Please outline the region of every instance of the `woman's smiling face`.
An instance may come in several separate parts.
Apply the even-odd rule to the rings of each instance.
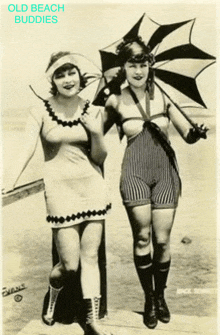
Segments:
[[[140,88],[145,85],[148,77],[149,71],[149,65],[148,61],[138,63],[136,62],[131,62],[127,61],[124,66],[124,67],[126,74],[126,78],[130,85],[136,88]]]
[[[71,97],[78,93],[80,89],[80,76],[79,72],[76,67],[73,67],[73,68],[62,71],[55,71],[53,78],[53,80],[56,86],[59,93],[60,94],[66,97]]]

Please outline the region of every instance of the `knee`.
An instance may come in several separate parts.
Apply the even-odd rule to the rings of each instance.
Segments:
[[[63,264],[60,263],[56,265],[55,266],[52,270],[49,278],[50,282],[53,287],[60,287],[60,283],[62,285],[64,285],[64,282],[69,279],[72,280],[72,278],[75,278],[76,271],[78,270],[78,266],[76,266],[67,263]]]
[[[169,248],[170,242],[170,237],[168,236],[160,236],[156,238],[155,245],[156,248],[163,252],[164,251],[165,251]]]
[[[135,247],[137,247],[139,249],[143,249],[149,246],[150,244],[150,232],[144,234],[140,234],[135,238],[134,243]]]
[[[81,263],[86,263],[92,265],[96,265],[98,262],[98,251],[95,249],[86,249],[81,252]]]
[[[66,261],[62,263],[62,265],[61,272],[62,272],[67,276],[69,276],[74,273],[77,272],[78,268],[78,262],[69,260],[70,261]]]
[[[77,272],[78,268],[78,264],[70,263],[68,263],[64,265],[64,270],[66,274],[66,276],[70,276],[75,273]]]

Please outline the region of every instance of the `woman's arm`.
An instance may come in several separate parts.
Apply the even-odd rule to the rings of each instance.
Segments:
[[[106,102],[105,107],[103,119],[104,125],[104,134],[106,134],[114,124],[116,124],[119,118],[119,116],[117,112],[118,103],[118,99],[116,95],[111,95]]]
[[[107,155],[107,150],[105,145],[103,127],[103,118],[102,114],[100,110],[96,113],[95,111],[92,111],[92,108],[89,108],[87,112],[81,117],[81,120],[86,129],[89,131],[90,135],[91,145],[91,149],[90,154],[91,158],[96,165],[102,165]]]
[[[192,144],[198,141],[201,137],[200,133],[197,131],[181,113],[176,107],[172,105],[168,106],[167,113],[174,126],[177,130],[181,136],[188,144]],[[199,126],[197,125],[200,130],[204,130],[203,125]]]
[[[21,150],[21,152],[19,152],[19,157],[11,169],[7,179],[6,184],[2,191],[3,194],[13,190],[15,188],[17,181],[18,183],[19,178],[31,159],[35,152],[39,136],[40,129],[40,125],[38,123],[33,117],[32,115],[29,115],[27,120],[24,138],[23,144],[24,142],[24,144]]]

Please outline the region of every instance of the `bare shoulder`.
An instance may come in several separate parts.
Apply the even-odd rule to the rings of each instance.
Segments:
[[[112,94],[112,96],[111,94],[106,102],[106,106],[105,104],[106,109],[111,108],[115,110],[118,110],[118,107],[120,103],[121,97],[122,96],[118,95]]]
[[[46,108],[42,100],[38,99],[35,103],[34,105],[30,106],[29,110],[28,115],[30,118],[34,118],[36,122],[40,125],[41,124],[45,114]]]

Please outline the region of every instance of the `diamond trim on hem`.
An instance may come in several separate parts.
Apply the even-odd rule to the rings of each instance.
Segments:
[[[48,222],[55,223],[64,223],[65,221],[70,222],[70,221],[74,221],[77,219],[99,215],[99,216],[104,215],[108,212],[107,211],[111,209],[111,204],[108,204],[105,209],[101,210],[89,210],[86,212],[84,211],[80,213],[74,214],[73,214],[70,216],[62,217],[52,216],[48,215],[46,219],[47,219]]]

